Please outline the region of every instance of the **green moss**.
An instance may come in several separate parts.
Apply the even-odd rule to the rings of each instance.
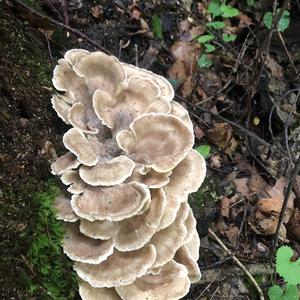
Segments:
[[[27,288],[30,295],[41,295],[42,299],[74,299],[77,288],[75,272],[72,269],[72,262],[62,253],[61,242],[63,238],[64,232],[61,222],[55,218],[55,213],[53,209],[53,203],[59,191],[52,181],[45,185],[44,189],[33,196],[34,213],[36,221],[30,235],[32,238],[32,242],[26,257],[32,269],[34,276],[27,280]]]

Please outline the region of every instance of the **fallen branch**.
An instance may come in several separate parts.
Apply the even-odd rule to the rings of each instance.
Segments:
[[[254,278],[243,264],[238,259],[235,255],[232,255],[231,251],[227,248],[225,244],[221,241],[213,231],[209,228],[208,231],[209,235],[213,237],[219,244],[232,258],[232,259],[242,270],[253,284],[255,287],[259,295],[259,299],[262,300],[264,300],[265,299],[263,293],[263,292],[259,286]]]

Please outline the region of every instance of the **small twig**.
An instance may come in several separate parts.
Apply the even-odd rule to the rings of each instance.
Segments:
[[[46,39],[48,51],[51,62],[52,68],[54,67],[54,62],[52,54],[51,47],[49,41],[48,34],[45,30],[44,33]]]
[[[134,45],[135,53],[135,66],[138,67],[138,45],[136,44]]]
[[[201,293],[195,300],[199,300],[205,293],[216,280],[220,275],[221,274],[221,270],[218,275],[209,283]]]
[[[262,300],[264,300],[265,299],[263,293],[263,292],[259,286],[254,278],[246,268],[234,254],[233,256],[231,252],[226,246],[210,228],[209,227],[208,232],[219,244],[229,255],[232,255],[232,259],[242,270],[247,276],[251,282],[252,282],[256,289],[259,295],[259,299]]]
[[[104,52],[109,55],[111,55],[111,53],[109,51],[102,47],[96,42],[92,39],[81,32],[71,27],[64,24],[38,12],[19,0],[10,0],[15,3],[16,3],[22,7],[27,10],[34,15],[35,15],[43,19],[47,20],[53,25],[61,27],[72,33],[77,36],[80,37],[85,40],[89,43],[94,46],[98,49]]]
[[[201,107],[197,107],[197,109],[203,112],[211,114],[211,115],[217,119],[221,120],[229,124],[238,130],[249,136],[258,141],[262,144],[268,147],[271,147],[271,145],[267,142],[252,132],[238,124],[221,116],[218,114],[208,110]],[[178,95],[174,96],[188,105],[190,106],[194,106],[192,104],[187,101],[182,97]],[[200,117],[196,114],[190,111],[190,115],[191,113],[196,119],[200,120]]]
[[[272,257],[274,257],[277,246],[278,246],[279,234],[280,229],[283,223],[283,221],[286,211],[289,198],[291,192],[296,178],[300,170],[300,155],[299,155],[296,163],[292,173],[291,178],[288,185],[285,195],[282,207],[280,212],[279,219],[274,237],[272,253]]]
[[[277,33],[282,44],[288,57],[288,58],[293,69],[293,70],[297,76],[299,75],[294,63],[290,54],[287,48],[284,40],[282,36],[281,31],[280,33],[277,29]]]

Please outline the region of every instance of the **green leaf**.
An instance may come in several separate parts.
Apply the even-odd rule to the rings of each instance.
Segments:
[[[211,149],[210,145],[202,145],[196,148],[196,149],[204,158],[205,160],[208,157]]]
[[[298,289],[296,285],[287,285],[284,291],[284,298],[282,299],[287,300],[299,300],[299,294]]]
[[[197,40],[198,42],[204,44],[208,42],[209,41],[213,40],[215,37],[212,35],[203,35],[197,38]]]
[[[269,288],[268,295],[270,299],[271,300],[282,300],[283,291],[280,286],[276,285],[273,285],[273,286]]]
[[[152,18],[152,23],[154,35],[160,39],[163,39],[163,37],[161,21],[160,17],[157,15],[153,15]]]
[[[200,67],[207,68],[211,66],[212,65],[212,61],[211,60],[208,56],[207,54],[202,54],[198,60],[198,62],[197,62]]]
[[[255,0],[247,0],[247,5],[252,6],[256,5],[255,4]]]
[[[205,25],[208,27],[210,27],[216,29],[221,29],[225,27],[225,23],[221,21],[217,21],[213,22],[210,22]]]
[[[281,32],[285,31],[289,26],[290,20],[290,12],[287,10],[286,9],[283,13],[283,14],[278,24],[278,30]]]
[[[271,29],[272,25],[272,14],[271,12],[267,12],[267,14],[266,12],[263,18],[263,21],[265,25],[268,29]]]
[[[281,32],[285,31],[289,26],[290,20],[290,12],[287,10],[285,10],[280,20],[279,20],[277,29]],[[272,20],[273,16],[271,12],[266,12],[263,18],[263,21],[265,25],[268,29],[271,29],[272,27]],[[280,9],[277,9],[277,14],[279,13]]]
[[[229,5],[223,4],[221,4],[220,9],[222,13],[222,16],[225,18],[229,18],[237,16],[240,14],[240,11],[237,9]]]
[[[216,17],[221,15],[222,13],[221,9],[220,8],[220,1],[218,0],[214,0],[210,1],[210,2],[208,6],[208,12],[212,14],[213,20]]]
[[[236,40],[237,36],[238,35],[232,34],[224,33],[223,32],[222,37],[225,43],[226,42],[231,42]]]
[[[293,256],[293,251],[290,247],[286,246],[282,246],[277,250],[276,261],[276,270],[280,276],[282,276],[287,283],[289,284],[296,285],[300,283],[300,258],[296,261],[294,262],[289,259]]]
[[[214,51],[216,50],[214,49],[216,49],[214,45],[207,43],[208,44],[204,44],[205,48],[206,48],[205,51],[206,53],[210,53]]]

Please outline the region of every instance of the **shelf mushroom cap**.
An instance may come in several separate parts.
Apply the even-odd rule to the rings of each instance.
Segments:
[[[54,206],[56,217],[58,220],[62,220],[66,222],[75,222],[79,219],[72,209],[71,204],[71,200],[61,193],[56,198],[54,202]]]
[[[76,262],[74,268],[80,278],[89,283],[91,286],[100,288],[105,287],[115,287],[121,285],[129,284],[133,282],[138,278],[145,275],[155,260],[156,256],[155,246],[151,245],[148,245],[138,250],[126,252],[121,252],[115,249],[113,254],[108,259],[97,265],[92,265]]]
[[[118,133],[116,137],[119,147],[124,150],[131,159],[137,162],[142,163],[147,167],[151,167],[156,171],[162,173],[170,171],[186,156],[193,146],[194,140],[193,130],[185,124],[182,120],[174,116],[160,113],[149,113],[136,118],[130,126],[130,130],[123,130]]]
[[[141,78],[146,78],[150,79],[156,83],[159,87],[161,92],[161,96],[165,97],[168,101],[171,101],[174,97],[174,91],[172,86],[170,82],[165,78],[150,71],[140,68],[134,66],[129,64],[123,63],[121,63],[122,66],[125,73],[126,73],[127,77],[135,76],[137,75],[143,77]]]
[[[119,184],[125,181],[131,175],[134,168],[135,164],[132,160],[122,154],[121,156],[115,158],[106,162],[99,162],[94,166],[90,167],[86,166],[82,166],[79,170],[79,174],[82,179],[87,183],[93,186],[111,186]]]
[[[114,239],[115,243],[115,247],[120,251],[130,251],[138,249],[144,246],[149,241],[156,231],[160,222],[166,203],[166,199],[164,193],[162,189],[152,190],[151,191],[151,200],[150,207],[142,214],[134,216],[132,218],[119,222],[119,230]]]
[[[138,213],[142,213],[146,209],[147,209],[150,203],[150,192],[147,186],[136,182],[124,184],[108,187],[87,187],[82,194],[72,196],[71,204],[75,213],[82,218],[90,221],[99,220],[119,221],[130,218]]]
[[[124,84],[120,85],[118,91],[114,94],[110,94],[105,90],[100,89],[95,92],[93,98],[93,106],[98,117],[102,122],[102,123],[115,131],[115,132],[121,129],[127,129],[134,119],[143,114],[151,112],[162,112],[167,113],[170,111],[171,107],[170,103],[165,98],[160,96],[160,92],[159,88],[152,80],[138,76],[131,76]]]
[[[189,251],[187,247],[183,245],[176,253],[174,258],[176,262],[177,262],[183,265],[187,268],[188,272],[188,276],[191,281],[191,283],[195,283],[199,281],[201,278],[201,273],[198,265],[196,261],[197,260],[194,260]]]
[[[84,235],[79,231],[78,224],[72,223],[66,223],[65,225],[66,233],[64,237],[63,244],[63,250],[72,260],[77,261],[84,263],[91,264],[98,264],[106,260],[109,256],[113,254],[114,247],[114,243],[112,239],[103,241],[90,238]]]
[[[83,219],[81,219],[79,228],[81,232],[85,235],[94,239],[100,239],[105,240],[109,239],[114,238],[120,229],[119,223],[106,220],[100,221],[98,220],[91,222],[87,220]]]
[[[81,163],[78,161],[76,156],[71,152],[68,152],[61,156],[53,163],[51,165],[52,174],[56,175],[60,175],[67,171],[67,170],[76,169]]]
[[[129,285],[117,286],[116,290],[122,299],[131,300],[141,299],[154,300],[176,300],[181,298],[188,293],[190,286],[190,281],[188,277],[188,272],[185,266],[176,262],[173,260],[167,264],[162,267],[157,274],[149,274],[137,279],[133,283]]]
[[[114,288],[97,288],[93,287],[87,283],[83,281],[79,283],[79,293],[82,299],[83,300],[122,300],[122,299],[117,293]]]

